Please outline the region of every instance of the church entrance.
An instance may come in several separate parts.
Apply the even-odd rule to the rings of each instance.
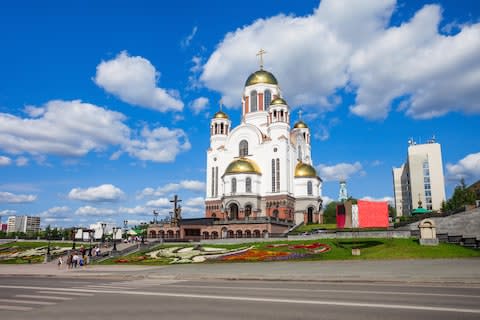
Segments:
[[[309,224],[313,223],[313,208],[311,207],[309,207],[307,211],[307,224]]]
[[[232,203],[229,208],[230,210],[230,219],[234,220],[238,220],[238,214],[239,208],[238,210],[238,205],[234,203]]]

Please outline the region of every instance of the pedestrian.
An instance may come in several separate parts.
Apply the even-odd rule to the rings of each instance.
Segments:
[[[58,269],[62,269],[61,268],[63,265],[64,261],[62,256],[61,256],[59,257],[58,258],[57,265]]]
[[[75,255],[74,253],[72,260],[74,269],[75,268],[76,268],[79,262],[79,257],[77,253],[75,251]]]
[[[72,269],[73,265],[73,255],[74,254],[70,253],[67,258],[67,267],[68,269]]]

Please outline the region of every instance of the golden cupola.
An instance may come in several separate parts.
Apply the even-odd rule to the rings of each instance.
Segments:
[[[261,69],[251,74],[247,79],[245,83],[245,87],[257,84],[263,83],[275,85],[279,85],[277,80],[273,74],[265,70]]]
[[[300,162],[296,165],[295,170],[295,175],[294,173],[295,178],[316,178],[317,174],[315,168],[307,163]]]
[[[229,164],[225,172],[225,175],[230,174],[252,173],[253,174],[261,174],[261,171],[258,165],[252,160],[247,158],[242,157],[234,160]]]
[[[297,128],[308,129],[308,127],[306,123],[301,120],[297,121],[294,125],[294,128],[299,129]]]
[[[218,111],[214,114],[213,118],[216,119],[229,119],[228,115],[222,111],[220,111],[222,110]]]

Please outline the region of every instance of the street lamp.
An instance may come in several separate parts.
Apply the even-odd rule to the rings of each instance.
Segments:
[[[102,244],[104,244],[105,240],[105,233],[106,223],[101,223],[102,233],[102,240],[101,238]]]
[[[50,229],[48,229],[47,234],[46,234],[48,242],[47,251],[47,256],[49,257],[51,253],[50,248],[50,243],[51,245],[50,238]]]
[[[93,230],[88,230],[89,238],[90,246],[88,256],[91,257],[92,255],[92,244]]]
[[[116,244],[116,233],[118,229],[117,227],[114,227],[112,228],[113,232],[113,247],[112,251],[117,251]]]
[[[76,242],[75,244],[77,229],[75,228],[72,229],[73,239],[72,250],[75,250],[76,248]]]
[[[125,235],[125,239],[127,239],[127,234],[128,220],[125,220],[123,221],[124,225]]]

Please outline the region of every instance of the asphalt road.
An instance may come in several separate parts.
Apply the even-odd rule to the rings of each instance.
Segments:
[[[67,319],[71,320],[82,319],[212,319],[407,319],[480,319],[480,287],[439,285],[425,286],[404,284],[303,282],[283,281],[234,281],[212,280],[193,281],[150,279],[129,280],[64,278],[19,276],[11,277],[0,276],[0,314],[2,319]]]

